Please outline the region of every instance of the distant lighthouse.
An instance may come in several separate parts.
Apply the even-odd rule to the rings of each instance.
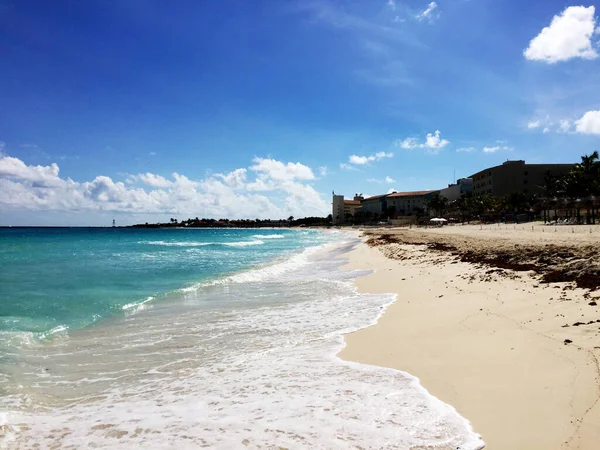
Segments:
[[[112,227],[116,227],[115,220],[114,218],[112,222]]]

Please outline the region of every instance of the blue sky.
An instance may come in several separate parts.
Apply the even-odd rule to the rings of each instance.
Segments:
[[[164,220],[170,217],[273,217],[327,215],[332,190],[350,197],[356,192],[373,195],[395,190],[437,189],[458,178],[513,158],[530,162],[572,162],[600,147],[600,25],[596,5],[551,0],[530,2],[512,0],[366,1],[194,1],[122,0],[117,2],[0,0],[0,45],[3,63],[0,78],[0,225],[68,224],[105,225],[115,216],[119,223]]]

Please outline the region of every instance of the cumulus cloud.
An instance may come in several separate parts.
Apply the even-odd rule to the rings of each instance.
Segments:
[[[362,165],[367,164],[370,160],[374,160],[374,158],[370,159],[370,158],[366,156],[362,156],[352,155],[349,157],[349,161],[351,164]]]
[[[438,129],[433,133],[428,133],[424,143],[420,143],[418,139],[414,137],[407,138],[403,141],[397,141],[396,145],[404,149],[408,149],[410,150],[418,148],[428,150],[432,153],[437,153],[451,142],[447,140],[441,138],[441,133]]]
[[[528,122],[527,127],[529,129],[534,129],[540,127],[541,123],[540,120],[534,120],[536,121],[532,121]]]
[[[422,11],[417,14],[416,18],[420,21],[428,20],[431,21],[440,16],[439,15],[438,7],[437,3],[432,1],[428,5],[426,9]]]
[[[95,177],[92,181],[78,182],[60,177],[58,165],[54,163],[47,166],[27,165],[18,158],[3,155],[0,159],[0,210],[28,211],[99,212],[103,211],[150,214],[179,214],[189,217],[196,216],[242,218],[280,218],[292,215],[299,217],[316,215],[323,216],[329,212],[329,205],[307,181],[315,179],[311,168],[300,163],[287,163],[268,158],[255,158],[250,168],[240,168],[225,174],[214,174],[199,180],[193,180],[184,175],[173,173],[170,180],[158,174],[148,173],[127,177],[128,185],[102,175]]]
[[[393,153],[387,153],[382,151],[376,153],[373,155],[365,156],[351,155],[349,158],[349,163],[356,165],[365,165],[371,162],[378,161],[385,158],[389,158],[393,157]],[[348,167],[343,167],[346,168]]]
[[[559,127],[559,132],[566,133],[570,131],[572,125],[570,121],[566,119],[562,119],[564,120],[560,120]]]
[[[172,186],[173,183],[162,176],[150,173],[141,174],[137,177],[144,183],[152,187],[165,188]]]
[[[358,171],[358,169],[350,164],[344,163],[340,163],[340,169],[345,170],[354,171]]]
[[[29,182],[38,187],[52,186],[61,181],[59,177],[59,167],[55,162],[49,166],[27,166],[24,162],[17,158],[6,156],[1,159],[2,163],[0,166],[0,178],[10,178],[26,182]]]
[[[600,135],[600,110],[587,111],[580,119],[575,121],[575,129],[577,133],[588,134]]]
[[[511,147],[506,146],[502,146],[498,145],[500,146],[485,146],[482,151],[485,153],[495,153],[501,151],[511,151],[514,149]]]
[[[295,163],[289,162],[285,164],[277,160],[257,157],[253,159],[254,164],[251,168],[251,170],[258,172],[263,176],[269,177],[275,180],[285,181],[302,180],[314,180],[315,176],[310,168],[300,163]]]
[[[528,47],[524,52],[525,59],[554,63],[574,58],[591,59],[597,58],[598,54],[592,44],[592,36],[599,31],[595,29],[595,7],[573,6],[566,8],[560,15],[554,16],[550,25],[546,27],[534,38],[530,42]]]

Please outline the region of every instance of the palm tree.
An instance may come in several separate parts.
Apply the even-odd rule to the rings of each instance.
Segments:
[[[448,200],[447,198],[436,193],[426,202],[428,208],[432,209],[436,214],[441,216],[444,212],[448,205]]]

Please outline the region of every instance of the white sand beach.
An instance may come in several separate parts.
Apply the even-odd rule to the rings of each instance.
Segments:
[[[567,248],[574,250],[569,260],[574,264],[595,265],[599,253],[600,227],[546,227],[526,225],[452,226],[431,229],[369,230],[371,237],[385,234],[397,237],[402,243],[387,243],[373,247],[363,244],[351,253],[347,269],[373,269],[376,273],[356,280],[358,291],[373,293],[395,292],[398,298],[376,325],[345,336],[347,345],[340,354],[342,358],[367,364],[396,368],[416,376],[428,391],[443,401],[452,405],[471,422],[475,431],[481,434],[488,449],[597,449],[600,441],[600,368],[600,292],[574,287],[574,282],[542,283],[534,272],[506,270],[459,260],[452,252],[437,251],[424,245],[405,244],[401,241],[440,243],[460,248],[519,253],[524,248],[537,249],[551,256]]]

